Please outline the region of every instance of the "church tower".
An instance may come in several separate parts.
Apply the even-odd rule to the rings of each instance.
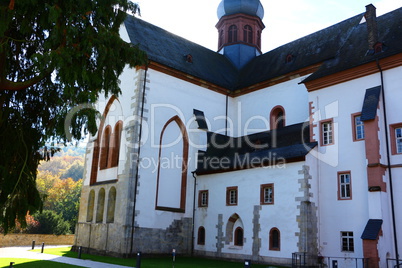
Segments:
[[[264,14],[264,10],[262,5],[259,0],[222,0],[218,7],[217,13],[219,20],[216,26],[219,35],[218,44],[218,52],[228,57],[237,68],[240,69],[253,58],[261,54],[261,35],[262,31],[265,27],[262,21]]]

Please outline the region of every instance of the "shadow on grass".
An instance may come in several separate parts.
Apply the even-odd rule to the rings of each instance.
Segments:
[[[10,263],[13,262],[14,263],[12,267],[17,268],[82,268],[82,266],[78,266],[61,263],[51,262],[53,261],[38,260],[14,258],[0,258],[0,267],[3,268],[8,268],[10,267]]]
[[[244,268],[244,262],[234,262],[222,260],[194,257],[176,256],[175,262],[173,263],[172,257],[151,257],[143,256],[141,259],[141,268],[215,268]],[[133,267],[136,265],[136,258],[118,258],[114,257],[93,255],[82,253],[81,255],[81,259],[120,265],[124,266]],[[44,253],[73,258],[78,258],[78,253],[71,251],[70,247],[65,248],[53,248],[45,249]],[[268,265],[253,264],[252,262],[251,268],[266,268]],[[281,268],[278,266],[270,266],[275,267]],[[41,250],[33,250],[37,252]]]

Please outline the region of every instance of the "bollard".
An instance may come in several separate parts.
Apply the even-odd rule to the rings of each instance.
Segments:
[[[78,249],[78,259],[81,259],[82,250],[82,246],[79,246]]]
[[[244,263],[244,268],[248,268],[251,267],[251,260],[245,260]]]
[[[14,262],[10,262],[10,266],[8,267],[12,268],[15,267],[13,266]]]
[[[43,242],[42,244],[41,253],[45,252],[44,251],[44,247],[45,243]]]
[[[136,268],[140,268],[141,266],[141,252],[137,252],[136,264]]]
[[[174,268],[175,266],[176,251],[174,248],[172,251],[173,258],[172,263],[172,267]]]
[[[33,240],[32,243],[32,250],[34,250],[35,246],[35,240]]]

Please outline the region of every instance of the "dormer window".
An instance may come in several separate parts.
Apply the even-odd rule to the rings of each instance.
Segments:
[[[374,47],[374,54],[375,54],[383,52],[383,44],[384,43],[378,42],[374,45],[373,49]]]
[[[237,27],[236,25],[232,25],[229,27],[228,42],[231,43],[237,42]]]
[[[252,27],[249,25],[245,25],[243,31],[243,41],[246,43],[253,43],[253,34]]]
[[[293,55],[292,54],[288,54],[286,57],[285,62],[288,63],[292,62],[293,60]]]
[[[193,62],[193,58],[191,54],[188,54],[184,57],[186,57],[186,61],[189,63],[192,63]]]
[[[281,106],[276,106],[271,110],[270,117],[270,121],[271,129],[276,129],[285,127],[285,111],[283,107]]]

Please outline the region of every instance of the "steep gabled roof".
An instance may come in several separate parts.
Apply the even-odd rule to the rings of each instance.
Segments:
[[[364,14],[358,15],[334,25],[291,42],[266,53],[254,59],[242,69],[240,73],[241,81],[237,88],[242,88],[293,72],[312,65],[326,61],[335,57],[339,48],[344,44],[361,20]],[[292,55],[292,61],[286,62],[287,55]]]
[[[135,17],[128,16],[125,22],[125,26],[132,44],[137,45],[138,43],[140,49],[146,52],[149,60],[153,61],[174,69],[214,84],[228,89],[232,88],[233,81],[237,80],[237,70],[226,57],[218,53],[164,30],[156,26]],[[192,63],[188,62],[186,56],[190,54],[192,58]]]
[[[283,76],[290,73],[318,64],[322,64],[319,69],[302,82],[307,82],[370,62],[402,52],[402,8],[401,8],[377,18],[378,23],[379,41],[384,44],[384,52],[373,55],[367,55],[368,45],[366,23],[361,23],[364,13],[355,16],[329,27],[284,45],[255,58],[239,70],[224,56],[137,18],[130,16],[125,20],[125,25],[132,43],[137,45],[148,54],[149,60],[231,91],[241,90],[259,83]],[[191,63],[186,60],[186,55],[191,55],[192,61]],[[286,62],[286,56],[292,55],[292,61]]]
[[[368,53],[368,36],[366,23],[362,23],[354,27],[353,31],[345,42],[344,45],[338,48],[338,52],[335,58],[327,61],[313,74],[302,82],[307,82],[362,65],[370,62],[374,62],[378,59],[389,57],[402,52],[402,8],[398,9],[377,18],[378,30],[378,41],[383,43],[383,52],[375,54],[371,53]]]

